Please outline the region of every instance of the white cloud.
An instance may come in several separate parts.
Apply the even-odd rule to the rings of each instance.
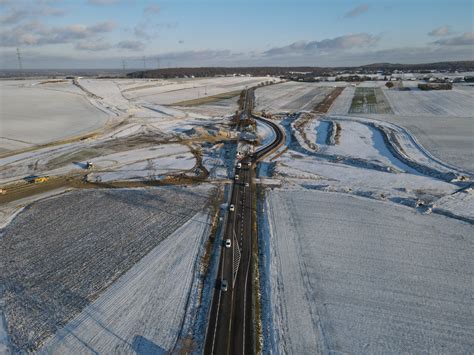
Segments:
[[[264,56],[293,55],[298,55],[307,54],[324,51],[346,50],[359,47],[365,47],[374,45],[378,42],[379,38],[367,33],[360,33],[356,34],[351,34],[323,40],[319,41],[298,41],[286,46],[272,48],[264,52]]]
[[[443,26],[441,26],[434,29],[428,33],[429,36],[440,37],[448,36],[452,34],[451,27],[447,25]]]
[[[474,46],[474,32],[467,32],[463,34],[462,35],[453,37],[440,39],[434,42],[433,43],[437,45],[446,46]]]
[[[368,11],[369,7],[369,5],[367,4],[362,4],[354,8],[345,14],[344,18],[351,18],[356,17]]]
[[[28,6],[24,5],[20,7],[16,6],[10,7],[4,11],[4,15],[0,16],[0,23],[3,25],[12,25],[17,24],[21,22],[30,21],[36,19],[41,16],[60,16],[64,15],[64,10],[59,8],[54,7],[47,5],[43,5],[40,4],[36,5]]]
[[[48,27],[41,23],[37,22],[32,22],[5,30],[0,33],[0,46],[7,47],[25,45],[40,45],[49,44],[72,43],[78,40],[83,40],[93,38],[99,34],[112,31],[115,27],[115,22],[107,21],[90,26],[80,24],[76,24],[54,27]]]
[[[288,55],[271,57],[263,56],[258,52],[239,53],[226,50],[215,50],[187,51],[167,53],[145,53],[148,58],[158,58],[165,63],[169,61],[172,65],[183,66],[317,66],[321,67],[352,66],[383,62],[413,64],[445,61],[472,60],[472,48],[467,46],[450,47],[446,46],[424,46],[420,47],[406,47],[372,51],[368,50],[356,53],[348,52],[338,52],[338,56],[331,53],[310,53],[296,57]],[[99,51],[84,51],[74,54],[62,55],[46,53],[40,49],[26,49],[22,51],[23,62],[27,68],[121,68],[122,59],[127,60],[127,68],[139,68],[143,66],[142,55],[131,51],[129,57],[123,54],[117,55],[106,55]],[[17,68],[17,62],[15,48],[0,51],[0,62],[3,68]]]

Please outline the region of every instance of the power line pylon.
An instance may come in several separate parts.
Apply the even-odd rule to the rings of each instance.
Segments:
[[[20,72],[21,71],[23,71],[22,61],[20,49],[18,47],[16,50],[18,62]]]

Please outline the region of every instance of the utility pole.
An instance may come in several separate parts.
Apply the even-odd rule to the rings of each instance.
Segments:
[[[23,70],[22,61],[20,50],[18,47],[16,50],[18,62],[20,72],[24,71]]]

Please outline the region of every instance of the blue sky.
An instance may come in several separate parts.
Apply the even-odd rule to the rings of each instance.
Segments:
[[[473,0],[386,0],[364,1],[340,0],[287,1],[279,0],[202,1],[196,0],[131,1],[123,0],[0,0],[0,68],[16,68],[16,48],[20,48],[25,68],[121,68],[123,61],[129,69],[143,67],[143,56],[148,67],[225,65],[230,66],[257,65],[298,65],[333,66],[366,64],[376,62],[398,62],[411,63],[450,60],[474,60]]]

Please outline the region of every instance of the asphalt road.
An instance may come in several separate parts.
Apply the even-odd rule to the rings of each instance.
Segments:
[[[242,167],[235,169],[235,175],[239,178],[234,180],[230,204],[235,208],[229,211],[220,260],[219,270],[214,293],[204,352],[206,354],[251,354],[255,352],[254,316],[252,300],[253,296],[252,261],[252,232],[253,204],[256,197],[255,190],[255,168],[258,161],[281,145],[284,140],[284,134],[277,125],[260,117],[251,116],[255,119],[263,121],[271,126],[275,131],[275,139],[273,143],[249,156],[247,156],[240,160]],[[246,92],[246,101],[253,99],[253,93]],[[222,290],[223,279],[228,283],[227,291]],[[229,238],[231,242],[231,247],[226,247],[225,243]],[[245,111],[249,112],[247,108],[253,103],[245,104]]]

